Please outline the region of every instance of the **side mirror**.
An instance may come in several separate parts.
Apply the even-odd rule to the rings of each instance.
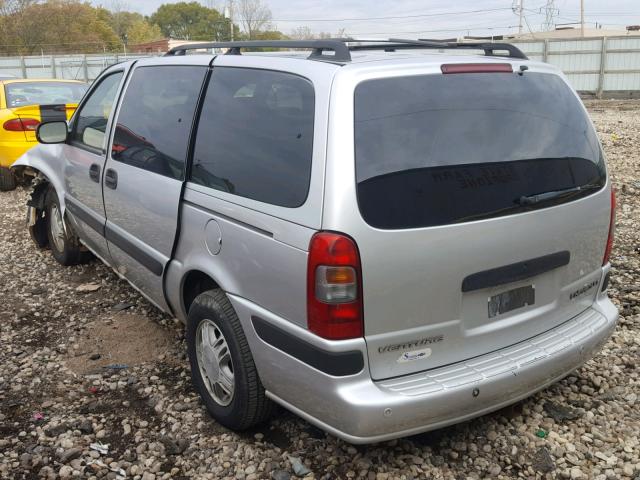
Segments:
[[[63,121],[54,121],[42,123],[37,127],[36,135],[38,142],[44,144],[52,144],[63,143],[67,140],[68,132],[67,122]]]

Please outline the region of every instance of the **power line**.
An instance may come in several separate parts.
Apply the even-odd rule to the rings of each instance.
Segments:
[[[483,26],[462,27],[450,29],[425,30],[417,31],[405,31],[375,32],[353,32],[353,35],[385,35],[408,34],[436,33],[443,32],[471,31],[476,30],[486,30],[509,29],[517,27],[513,25],[506,26],[495,26],[491,27]]]
[[[361,21],[384,20],[396,19],[413,18],[432,17],[453,15],[483,13],[499,11],[512,10],[508,7],[502,7],[504,8],[484,9],[461,11],[442,12],[425,14],[395,16],[373,17],[333,18],[335,19],[272,19],[271,22],[331,22],[354,21]]]
[[[612,13],[605,13],[589,12],[585,12],[585,16],[591,16],[589,17],[598,16],[598,17],[605,16],[611,16],[615,17],[622,16],[631,16],[635,17],[640,16],[640,13],[636,12],[632,13],[628,12]],[[578,12],[572,12],[567,14],[574,14],[578,15],[580,13]]]
[[[580,24],[580,18],[569,17],[562,15],[556,15],[556,18],[567,21],[569,23],[576,24]],[[592,18],[600,15],[593,15],[585,13],[585,18],[588,17]],[[527,9],[524,9],[534,14],[540,14],[540,12],[535,11]],[[628,25],[628,23],[624,24],[618,24],[610,23],[607,25],[614,25],[623,26]],[[634,16],[640,18],[640,14]],[[592,22],[584,22],[587,23],[594,23]],[[579,15],[579,13],[576,14]]]

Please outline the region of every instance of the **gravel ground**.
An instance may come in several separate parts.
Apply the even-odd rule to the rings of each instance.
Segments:
[[[588,106],[603,140],[618,195],[617,237],[612,262],[615,268],[610,293],[622,312],[619,326],[600,354],[570,376],[532,397],[500,411],[463,424],[422,435],[365,447],[354,447],[323,433],[290,413],[282,412],[268,424],[242,435],[229,432],[209,418],[191,386],[181,324],[159,312],[99,262],[67,269],[56,264],[48,253],[35,250],[24,227],[25,190],[0,194],[0,288],[3,304],[0,319],[0,478],[47,478],[66,477],[167,479],[188,477],[253,479],[321,478],[411,479],[416,478],[551,478],[640,479],[639,349],[640,345],[640,232],[638,228],[640,201],[640,102],[590,102]]]

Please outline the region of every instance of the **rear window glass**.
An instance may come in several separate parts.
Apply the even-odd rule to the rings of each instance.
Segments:
[[[363,217],[370,225],[384,229],[415,228],[449,224],[500,216],[551,206],[585,196],[602,187],[605,182],[605,169],[597,137],[579,101],[564,82],[556,75],[527,72],[523,75],[511,74],[473,74],[429,75],[372,80],[361,83],[355,90],[355,147],[358,202]]]
[[[29,105],[42,105],[63,104],[78,103],[87,89],[87,85],[82,83],[62,82],[19,82],[5,85],[5,91],[7,102],[7,106],[11,108]]]

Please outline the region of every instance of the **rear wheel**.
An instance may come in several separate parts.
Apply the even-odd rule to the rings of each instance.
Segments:
[[[66,223],[63,217],[58,198],[54,189],[50,188],[48,192],[45,205],[46,211],[46,227],[48,243],[51,249],[52,254],[56,261],[61,264],[67,266],[86,262],[91,259],[91,253],[86,250],[81,244],[78,237],[74,233],[70,225]]]
[[[7,191],[14,190],[17,185],[17,179],[15,175],[9,168],[5,167],[0,167],[0,191]]]
[[[193,302],[189,311],[186,338],[193,382],[211,416],[222,425],[233,430],[244,430],[264,421],[271,416],[275,406],[266,396],[255,366],[247,341],[238,318],[230,302],[222,290],[216,289],[201,293]]]

